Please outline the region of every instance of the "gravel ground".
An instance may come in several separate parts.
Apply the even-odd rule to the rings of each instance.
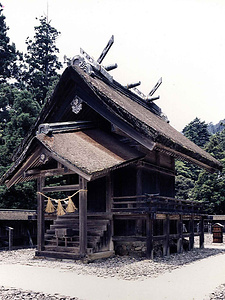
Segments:
[[[24,249],[12,251],[4,251],[0,252],[0,264],[11,264],[34,265],[38,267],[44,267],[59,268],[64,271],[73,272],[84,275],[94,275],[99,277],[110,278],[114,277],[125,280],[143,280],[147,278],[154,277],[181,267],[192,262],[206,258],[213,255],[217,255],[225,252],[224,247],[220,249],[216,248],[207,248],[207,246],[212,244],[212,235],[207,234],[205,237],[205,249],[196,248],[191,251],[185,252],[181,254],[174,254],[167,257],[158,257],[153,260],[149,260],[138,258],[127,257],[125,256],[121,257],[117,256],[103,260],[99,260],[94,262],[85,264],[79,261],[57,260],[34,258],[35,249]],[[0,287],[0,299],[37,299],[50,300],[57,299],[80,300],[77,298],[66,297],[59,295],[49,295],[27,291],[18,290],[8,287]],[[211,300],[218,299],[225,299],[225,285],[222,285],[207,298]],[[196,238],[196,247],[198,243]]]

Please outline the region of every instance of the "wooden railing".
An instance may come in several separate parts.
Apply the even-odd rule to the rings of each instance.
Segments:
[[[144,194],[146,195],[125,196],[117,197],[113,197],[112,206],[112,212],[117,213],[159,213],[179,213],[203,214],[204,210],[203,203],[195,201],[186,200],[173,198],[171,197],[161,196],[154,194]]]

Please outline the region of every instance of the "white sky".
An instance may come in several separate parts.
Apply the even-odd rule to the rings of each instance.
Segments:
[[[61,58],[65,55],[72,57],[80,53],[80,46],[90,55],[97,59],[113,33],[116,41],[104,60],[104,64],[117,62],[118,68],[111,73],[116,80],[123,84],[139,81],[143,83],[138,88],[147,95],[161,76],[164,81],[154,95],[160,95],[160,99],[156,102],[168,117],[171,125],[180,131],[197,116],[203,121],[216,123],[220,120],[225,118],[225,0],[219,0],[69,0],[48,0],[48,13],[51,24],[62,34],[57,42]],[[34,26],[40,24],[35,18],[47,14],[47,0],[0,0],[4,8],[3,12],[6,17],[6,23],[10,28],[8,34],[12,42],[16,44],[17,49],[26,52],[25,40],[27,36],[34,37]]]

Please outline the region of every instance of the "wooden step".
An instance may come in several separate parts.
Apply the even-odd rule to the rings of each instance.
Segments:
[[[57,219],[54,221],[54,225],[61,225],[65,224],[65,225],[74,227],[75,226],[79,226],[79,221],[77,218],[76,220],[72,219],[63,220],[61,219]],[[107,225],[111,222],[109,220],[105,220],[99,219],[101,220],[87,220],[87,225],[90,226],[94,226]]]
[[[59,246],[49,245],[45,245],[45,251],[49,251],[64,252],[68,252],[76,254],[79,254],[79,247],[71,247]]]
[[[50,229],[46,230],[46,233],[51,234],[55,234],[55,230],[58,229],[62,229],[66,228],[70,229],[72,228],[73,232],[73,235],[79,235],[79,230],[78,228],[66,227],[68,226],[62,225],[52,225],[51,224]],[[87,232],[93,235],[101,234],[105,231],[107,230],[107,226],[103,225],[99,226],[95,226],[87,227]]]
[[[78,254],[76,254],[68,252],[64,252],[50,251],[45,250],[43,251],[36,251],[35,256],[38,257],[39,257],[51,258],[60,259],[79,260],[83,258]],[[86,258],[87,261],[93,261],[97,259],[107,258],[115,255],[114,251],[103,251],[105,252],[92,253],[88,254]]]
[[[64,252],[50,251],[45,250],[43,251],[36,251],[35,256],[40,257],[49,258],[62,259],[79,260],[82,258],[79,254],[76,254],[68,252]]]

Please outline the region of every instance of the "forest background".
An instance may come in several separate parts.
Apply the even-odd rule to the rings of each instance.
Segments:
[[[6,172],[12,163],[13,152],[19,145],[30,129],[37,117],[46,100],[51,94],[58,79],[60,70],[63,66],[58,57],[59,50],[56,46],[56,41],[60,34],[58,30],[51,26],[46,17],[42,17],[38,20],[39,25],[34,28],[34,36],[26,39],[27,50],[26,53],[22,53],[16,49],[16,45],[10,42],[8,35],[8,29],[2,6],[0,3],[0,154],[0,177]],[[176,161],[176,198],[193,200],[204,202],[210,214],[225,214],[225,171],[218,173],[210,174],[187,162],[181,161]],[[196,117],[193,121],[186,125],[182,132],[185,136],[208,152],[217,159],[225,166],[225,130],[224,128],[225,120],[221,120],[217,125],[207,124]],[[8,189],[4,186],[0,186],[0,208],[9,208],[36,209],[36,182],[27,182],[22,184],[18,184]]]

